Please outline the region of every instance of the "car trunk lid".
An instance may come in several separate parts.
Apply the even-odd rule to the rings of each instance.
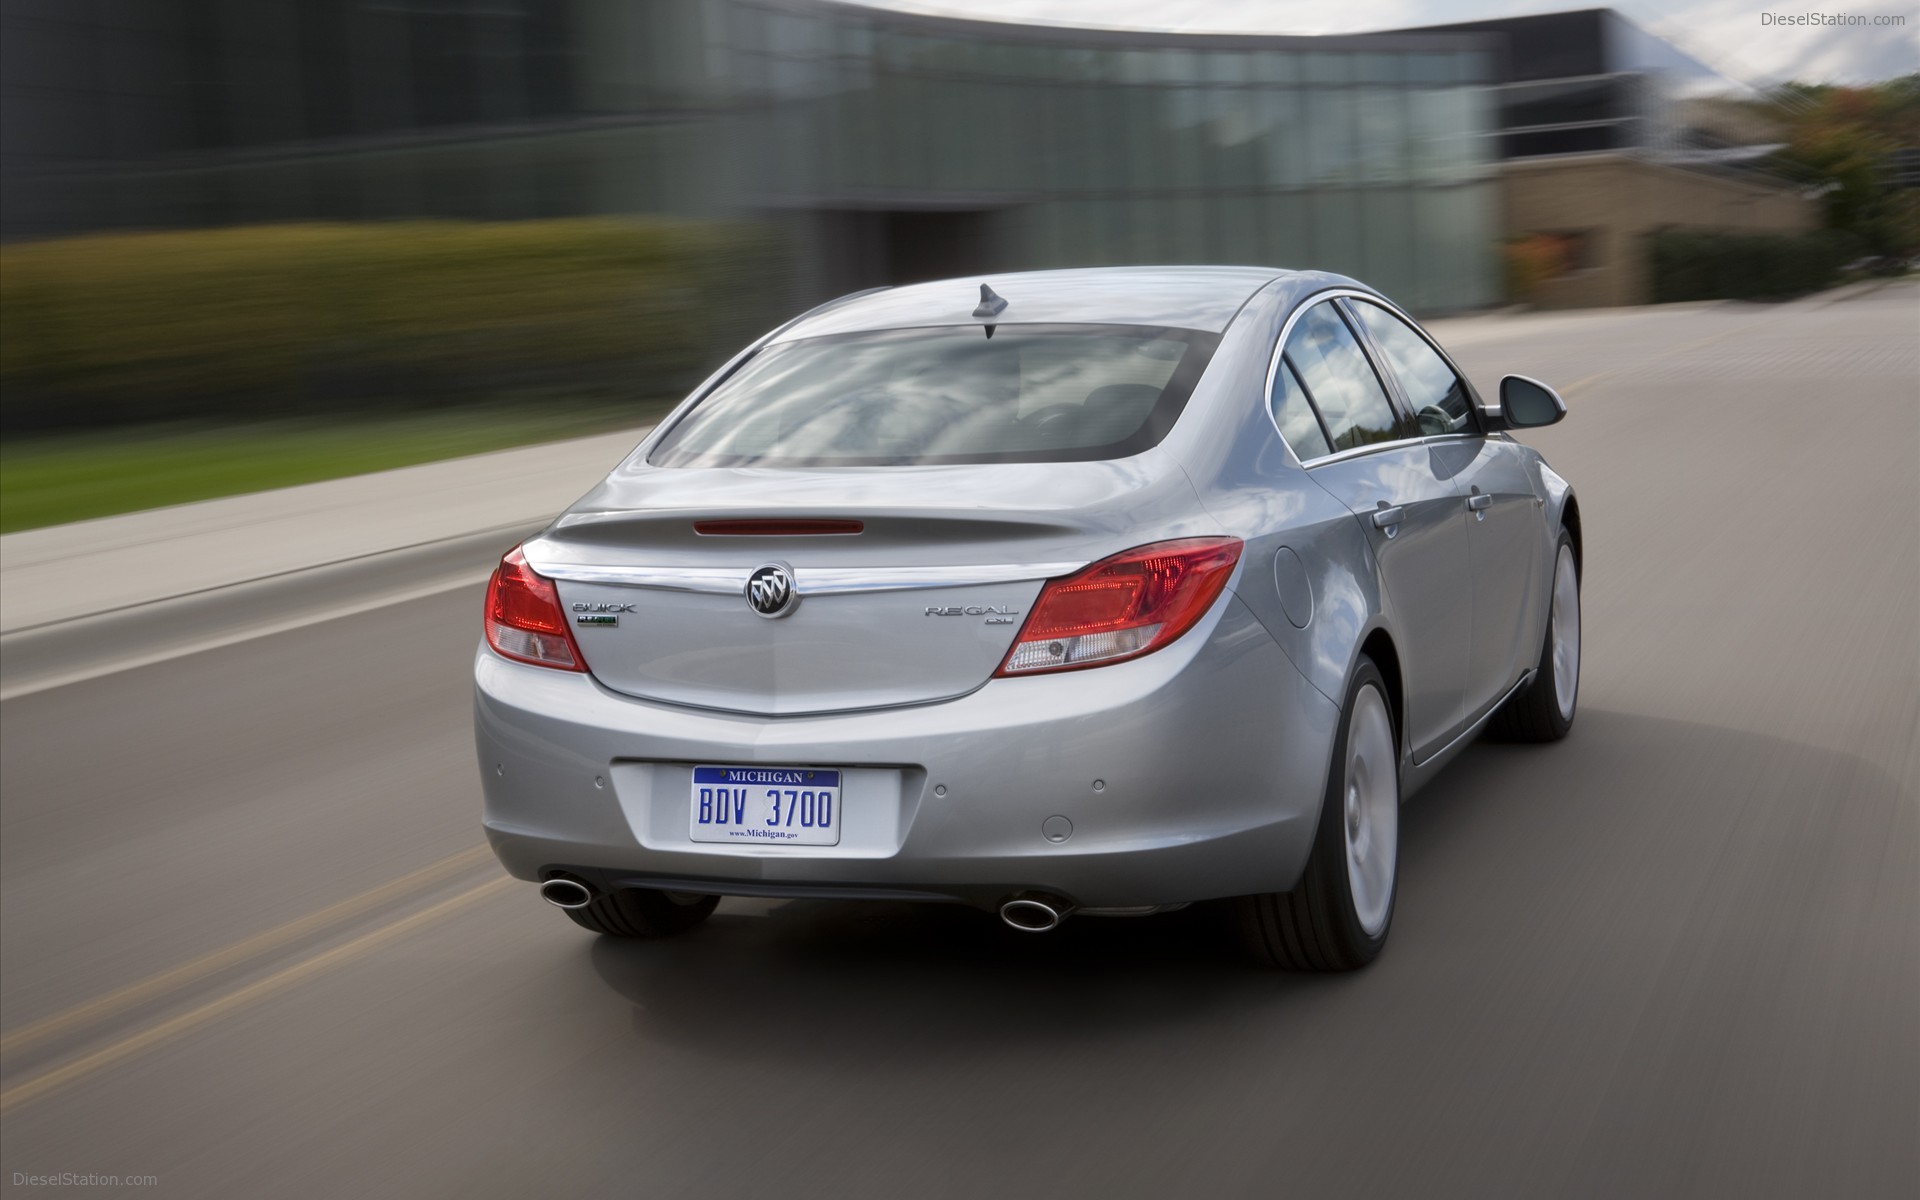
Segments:
[[[1191,487],[1172,460],[1155,450],[1129,459],[1098,462],[831,469],[625,467],[524,549],[533,568],[554,579],[584,660],[595,678],[614,691],[651,700],[763,715],[795,715],[937,701],[965,694],[984,684],[1001,663],[1044,582],[1129,545],[1195,533]],[[860,532],[715,534],[696,532],[696,523],[797,521],[857,523]],[[748,593],[751,577],[783,571],[797,595],[776,616],[757,611]]]

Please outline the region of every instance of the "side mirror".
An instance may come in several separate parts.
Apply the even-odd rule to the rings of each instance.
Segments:
[[[1529,377],[1509,375],[1502,379],[1499,390],[1501,423],[1506,428],[1514,429],[1547,426],[1559,422],[1566,414],[1566,404],[1560,395],[1550,387]]]

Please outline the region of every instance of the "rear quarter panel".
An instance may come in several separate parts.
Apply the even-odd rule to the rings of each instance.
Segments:
[[[1236,592],[1310,684],[1339,704],[1360,642],[1388,621],[1371,551],[1356,517],[1304,470],[1277,431],[1266,407],[1266,373],[1284,321],[1303,299],[1329,287],[1358,287],[1342,277],[1311,274],[1281,279],[1254,296],[1228,330],[1188,413],[1164,445],[1185,467],[1203,506],[1229,533],[1247,542]],[[1300,610],[1301,576],[1308,594],[1305,612]],[[1285,585],[1293,611],[1281,600]]]

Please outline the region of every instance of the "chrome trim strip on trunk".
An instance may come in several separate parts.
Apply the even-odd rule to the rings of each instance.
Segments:
[[[1030,581],[1068,575],[1086,565],[1083,561],[948,567],[843,568],[793,567],[796,592],[801,596],[932,589]],[[754,567],[734,568],[596,565],[547,562],[528,555],[529,565],[539,574],[555,580],[707,594],[740,594]]]
[[[1047,579],[1070,574],[1086,566],[1084,562],[1040,563],[945,567],[872,568],[795,568],[796,588],[803,595],[927,589],[1018,582]]]

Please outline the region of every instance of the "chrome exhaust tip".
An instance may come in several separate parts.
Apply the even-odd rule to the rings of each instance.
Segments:
[[[1070,905],[1056,897],[1025,895],[1011,898],[1001,904],[999,914],[1004,923],[1011,928],[1025,932],[1047,932],[1057,928],[1070,912]]]
[[[593,900],[593,893],[586,885],[570,879],[558,878],[541,883],[538,894],[549,903],[564,909],[577,909],[586,907]]]

